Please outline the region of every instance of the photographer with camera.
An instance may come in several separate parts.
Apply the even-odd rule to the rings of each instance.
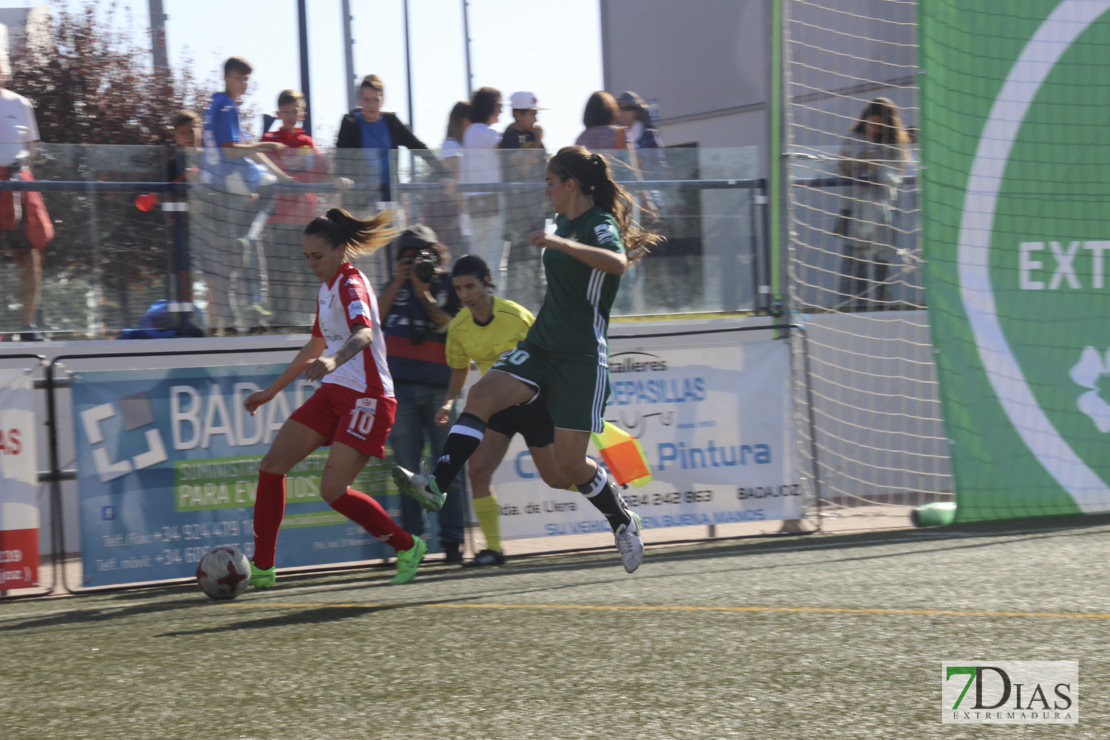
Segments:
[[[411,470],[419,469],[425,446],[429,445],[433,461],[439,454],[450,427],[437,425],[436,418],[452,374],[446,360],[446,334],[448,325],[460,306],[449,276],[449,252],[432,229],[424,225],[416,225],[404,231],[396,241],[392,279],[379,295],[379,311],[382,316],[388,362],[397,401],[396,418],[388,440],[397,463]],[[462,489],[455,489],[454,505],[448,504],[438,513],[439,539],[448,562],[461,564],[464,535],[465,499]],[[417,502],[406,496],[401,499],[401,522],[404,529],[417,536],[424,533],[424,511]]]

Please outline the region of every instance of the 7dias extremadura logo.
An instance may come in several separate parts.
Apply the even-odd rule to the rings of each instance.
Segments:
[[[942,663],[942,722],[964,724],[1077,724],[1079,716],[1078,661],[961,661]]]

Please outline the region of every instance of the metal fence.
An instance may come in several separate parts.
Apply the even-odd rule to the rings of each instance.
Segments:
[[[41,190],[57,234],[44,253],[41,297],[36,323],[54,338],[112,338],[140,325],[145,312],[158,301],[191,300],[208,316],[207,329],[267,332],[305,329],[310,325],[316,286],[305,282],[299,235],[308,219],[340,205],[363,217],[384,207],[395,211],[398,225],[426,224],[434,228],[455,257],[470,251],[495,258],[500,267],[499,293],[536,311],[543,294],[539,252],[525,241],[530,230],[549,226],[554,216],[543,193],[542,168],[531,179],[515,178],[506,152],[491,152],[503,176],[499,181],[463,182],[444,172],[433,152],[393,152],[387,189],[380,185],[362,150],[337,150],[305,158],[291,172],[298,182],[238,191],[221,183],[206,183],[199,152],[185,158],[189,180],[175,185],[167,183],[171,152],[160,147],[42,145],[35,163],[36,183],[0,182],[0,190]],[[634,194],[639,220],[668,237],[664,244],[626,276],[616,310],[618,316],[730,311],[772,311],[765,182],[757,176],[757,149],[665,149],[653,167],[623,164],[613,155],[615,176]],[[11,263],[0,274],[0,334],[20,331],[20,273]],[[389,279],[391,255],[386,251],[357,263],[377,288]],[[354,180],[349,189],[339,178]]]

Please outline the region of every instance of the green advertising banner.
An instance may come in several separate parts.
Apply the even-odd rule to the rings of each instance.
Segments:
[[[969,521],[1110,511],[1110,339],[1110,13],[1110,0],[922,0],[920,4],[921,136],[924,163],[923,212],[927,294],[960,521]]]

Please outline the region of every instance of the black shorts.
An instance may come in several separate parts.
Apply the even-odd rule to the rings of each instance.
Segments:
[[[493,415],[487,423],[487,429],[503,434],[511,439],[516,432],[522,435],[529,448],[541,448],[554,443],[554,425],[546,403],[542,396],[536,398],[529,404],[512,406]]]

